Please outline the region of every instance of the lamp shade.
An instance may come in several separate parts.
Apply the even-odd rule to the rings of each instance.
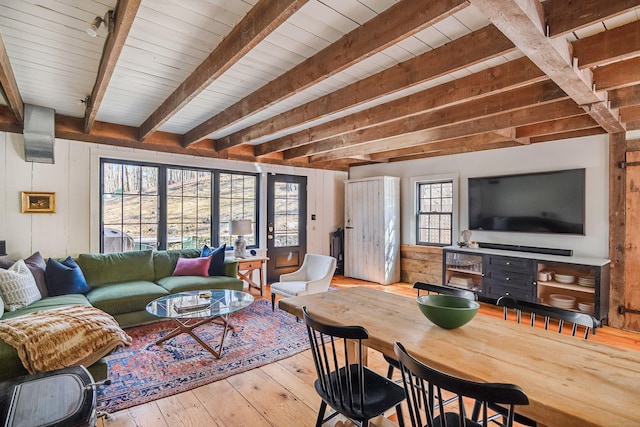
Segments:
[[[252,230],[251,229],[251,220],[232,220],[230,229],[231,235],[240,235],[242,236],[251,234]]]

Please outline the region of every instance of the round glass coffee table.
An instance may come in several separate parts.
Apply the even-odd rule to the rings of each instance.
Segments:
[[[155,343],[159,346],[165,341],[183,333],[189,334],[208,351],[217,358],[221,357],[225,337],[228,329],[234,327],[229,321],[229,315],[250,306],[254,300],[251,294],[241,291],[221,289],[223,290],[192,291],[173,294],[161,297],[149,303],[146,307],[146,311],[155,316],[173,320],[177,327]],[[194,329],[209,322],[213,322],[222,325],[223,329],[219,345],[219,351],[217,351],[195,334]]]

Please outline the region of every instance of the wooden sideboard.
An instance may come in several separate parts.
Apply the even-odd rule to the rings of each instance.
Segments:
[[[516,299],[531,302],[550,304],[551,295],[558,294],[576,298],[574,310],[579,311],[578,303],[594,303],[594,316],[606,323],[609,307],[609,291],[610,261],[605,259],[551,255],[523,252],[486,249],[451,248],[443,248],[442,283],[471,290],[477,293],[480,299],[495,300],[502,296],[510,296]],[[541,272],[553,272],[553,277],[546,280]]]

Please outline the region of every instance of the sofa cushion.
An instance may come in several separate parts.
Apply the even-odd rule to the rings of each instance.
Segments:
[[[45,272],[46,268],[46,263],[42,256],[40,252],[36,252],[24,260],[26,265],[29,269],[34,277],[35,281],[38,288],[43,299],[48,296],[48,288],[47,288]]]
[[[244,286],[243,281],[225,276],[210,276],[206,277],[194,276],[170,276],[157,280],[157,283],[172,294],[190,290],[228,289],[237,290],[242,291]]]
[[[33,302],[41,299],[41,295],[36,284],[35,279],[23,260],[19,260],[7,270],[0,269],[0,293],[7,311],[14,311],[27,306]]]
[[[87,298],[93,306],[113,315],[130,312],[145,310],[147,304],[156,298],[167,295],[168,291],[154,283],[146,281],[130,281],[122,283],[114,283],[108,286],[101,286],[93,289],[87,293]]]
[[[176,267],[172,275],[175,276],[209,276],[209,270],[210,258],[185,258],[179,257]]]
[[[64,261],[59,262],[51,258],[47,261],[47,267],[45,273],[47,281],[47,286],[49,290],[49,295],[54,296],[69,294],[85,294],[90,290],[82,271],[75,261],[71,257],[67,257]]]
[[[200,256],[200,251],[196,249],[185,249],[183,250],[176,250],[156,251],[153,253],[154,281],[164,277],[171,276],[177,264],[178,258],[195,258]]]
[[[224,276],[225,272],[224,265],[226,249],[226,244],[222,244],[222,245],[215,249],[211,249],[206,244],[203,248],[201,252],[201,257],[210,257],[209,276]]]
[[[4,320],[12,318],[33,312],[47,309],[73,305],[91,305],[84,295],[80,294],[70,294],[61,296],[47,297],[35,302],[26,307],[16,311],[10,312],[5,312],[1,319]]]
[[[83,272],[89,286],[93,288],[110,284],[117,283],[135,281],[152,281],[154,277],[153,251],[135,251],[118,253],[100,254],[83,254],[79,255],[77,262]]]

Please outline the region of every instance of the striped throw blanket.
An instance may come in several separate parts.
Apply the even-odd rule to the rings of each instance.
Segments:
[[[78,365],[89,366],[115,349],[121,346],[131,345],[131,337],[124,332],[112,316],[94,307],[77,305],[35,312],[11,319],[0,321],[0,338],[16,349],[23,364],[29,373],[34,373]]]

